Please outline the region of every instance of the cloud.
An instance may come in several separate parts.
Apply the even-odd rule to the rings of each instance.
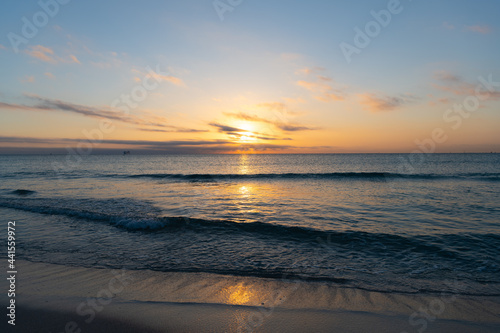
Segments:
[[[344,92],[340,89],[338,87],[334,87],[335,83],[332,78],[326,76],[321,74],[326,70],[322,67],[305,67],[295,72],[294,74],[308,76],[306,77],[314,76],[315,80],[313,81],[310,79],[304,80],[300,80],[296,82],[297,85],[310,91],[313,93],[315,99],[326,102],[344,100]]]
[[[51,48],[45,47],[41,45],[36,45],[34,46],[29,46],[25,53],[32,57],[40,60],[46,62],[52,63],[56,63],[57,62],[55,58],[54,57],[54,52]]]
[[[25,76],[24,78],[20,79],[20,82],[25,83],[31,83],[35,82],[35,77],[33,76]]]
[[[33,101],[32,105],[16,104],[12,104],[0,102],[0,109],[14,109],[30,111],[50,111],[71,113],[93,118],[105,119],[137,125],[148,126],[152,126],[164,128],[168,128],[172,126],[166,124],[166,119],[153,115],[147,115],[141,117],[123,112],[117,109],[109,107],[97,107],[81,105],[71,103],[55,99],[44,98],[36,95],[25,95],[29,100]]]
[[[30,56],[36,59],[53,64],[62,63],[74,63],[81,64],[75,55],[71,54],[66,58],[56,56],[54,52],[51,48],[40,45],[33,46],[29,46],[24,52]]]
[[[95,61],[90,61],[90,64],[98,68],[104,69],[117,68],[121,67],[124,63],[124,61],[118,58],[117,54],[115,52],[105,53],[96,53],[91,51],[87,49],[87,53],[88,52],[93,56],[97,58],[99,58],[99,60]]]
[[[459,76],[450,73],[445,71],[439,71],[434,73],[434,79],[440,83],[433,83],[432,86],[436,89],[440,91],[447,92],[457,96],[475,96],[476,92],[477,84],[473,84],[468,82],[464,80]],[[500,99],[500,91],[496,91],[492,92],[488,92],[488,98],[495,100]]]
[[[256,139],[265,140],[291,140],[291,138],[280,138],[253,131],[250,131],[243,129],[214,122],[208,124],[211,126],[217,128],[218,132],[223,133],[229,135],[234,138],[238,139],[243,137],[247,137]]]
[[[165,153],[223,153],[246,152],[278,152],[284,150],[291,150],[304,148],[313,149],[326,147],[296,147],[288,145],[282,145],[266,143],[248,143],[240,142],[236,143],[232,141],[222,140],[195,140],[155,141],[133,140],[103,140],[99,141],[95,141],[95,146],[92,152],[119,152],[125,149],[134,151],[156,153],[160,152]],[[60,146],[72,147],[82,142],[90,142],[86,139],[68,138],[45,138],[0,136],[0,143],[4,143],[0,147],[1,152],[13,153],[22,151],[26,151],[35,153],[41,150],[47,150],[59,153],[68,154],[67,150]],[[53,148],[40,148],[40,145],[49,145]],[[32,145],[29,147],[19,147],[19,145]],[[115,148],[103,148],[102,146],[112,146]],[[11,144],[16,146],[5,146]]]
[[[157,73],[157,72],[152,71],[148,73],[153,78],[160,80],[164,80],[178,86],[185,87],[186,85],[183,80],[177,77],[170,75],[166,75]]]
[[[461,82],[462,80],[460,77],[444,70],[439,70],[441,71],[436,71],[434,74],[434,79],[439,80],[437,81],[442,81],[450,83],[454,83]]]
[[[160,71],[160,66],[158,65],[156,69],[156,71],[152,70],[150,70],[147,72],[139,70],[135,68],[132,69],[131,72],[139,76],[135,76],[134,79],[137,82],[141,82],[143,77],[149,76],[154,79],[158,81],[166,81],[178,86],[182,87],[186,87],[186,85],[182,79],[178,77],[174,76],[169,73]]]
[[[304,131],[317,130],[321,128],[319,128],[293,124],[281,121],[267,119],[259,116],[246,114],[241,112],[239,113],[224,113],[225,115],[233,118],[238,119],[249,121],[266,123],[272,125],[277,128],[281,130],[287,132]],[[270,105],[274,107],[275,103],[262,103],[264,104],[259,104],[260,106],[265,105]],[[275,104],[279,106],[279,103]]]
[[[471,84],[466,82],[459,76],[443,70],[439,71],[435,72],[433,76],[435,80],[439,82],[438,84],[434,83],[433,82],[432,86],[440,91],[449,92],[455,95],[460,95],[458,96],[474,94],[474,89],[475,87]]]
[[[450,104],[452,101],[452,99],[448,98],[438,98],[437,100],[433,100],[428,102],[428,103],[430,106],[434,106],[442,104]]]
[[[366,107],[370,112],[378,113],[379,112],[392,111],[406,104],[408,104],[417,98],[410,95],[390,96],[382,96],[371,93],[365,93],[363,94],[358,94],[358,98],[362,101],[359,102]]]
[[[286,111],[286,106],[284,103],[278,102],[270,102],[266,103],[261,103],[256,106],[261,107],[269,109],[273,111],[284,112]]]
[[[0,49],[7,49],[4,45],[0,44]]]
[[[472,25],[470,26],[465,26],[463,27],[464,31],[468,31],[483,34],[487,34],[491,33],[491,29],[489,26],[485,25]],[[442,27],[448,30],[455,30],[455,25],[451,24],[448,22],[443,22]]]
[[[310,91],[314,94],[314,98],[323,102],[338,101],[344,100],[343,94],[340,90],[336,89],[330,84],[325,82],[325,76],[318,76],[319,81],[314,82],[310,81],[300,80],[296,82],[297,85],[306,89]]]
[[[81,64],[79,60],[78,60],[76,56],[72,55],[71,55],[68,57],[72,60],[71,61],[76,63]]]
[[[300,131],[304,131],[317,130],[321,128],[314,127],[310,127],[297,125],[289,124],[276,124],[274,125],[284,131],[291,132]]]
[[[48,78],[53,79],[56,77],[50,72],[45,72],[44,75],[46,75]]]
[[[244,133],[249,131],[242,129],[226,125],[224,125],[212,122],[213,123],[209,123],[209,125],[217,128],[219,132],[227,133],[231,134],[240,132]]]
[[[105,144],[136,146],[146,146],[152,148],[157,147],[157,148],[173,146],[203,146],[208,145],[229,144],[233,142],[222,140],[192,140],[158,141],[136,140],[114,140],[110,139],[108,140],[95,140],[96,143]],[[45,138],[23,137],[0,136],[0,142],[5,143],[19,143],[42,144],[67,144],[76,143],[84,141],[94,142],[88,139],[68,138]]]
[[[473,25],[471,26],[465,26],[465,30],[482,34],[488,34],[491,32],[491,28],[489,26],[483,25],[484,26],[477,25]]]
[[[300,68],[297,72],[296,70],[296,74],[309,75],[314,74],[318,74],[326,70],[322,67],[306,67],[301,69]]]
[[[157,132],[170,133],[174,132],[179,133],[201,133],[208,132],[208,130],[191,129],[174,126],[167,126],[167,127],[172,129],[166,129],[146,128],[137,128],[141,131],[152,132]]]
[[[451,30],[455,29],[455,26],[447,22],[443,22],[442,26],[446,29],[449,30]]]

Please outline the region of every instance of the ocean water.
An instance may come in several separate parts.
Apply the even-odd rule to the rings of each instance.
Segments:
[[[16,220],[17,257],[33,261],[89,267],[124,268],[135,270],[202,272],[293,279],[378,291],[413,293],[418,292],[438,293],[447,292],[471,295],[500,295],[500,154],[439,154],[415,156],[400,154],[262,155],[137,155],[81,156],[50,155],[28,156],[0,155],[0,215],[5,226],[9,220]]]

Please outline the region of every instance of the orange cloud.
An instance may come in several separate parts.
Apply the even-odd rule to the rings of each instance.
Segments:
[[[26,50],[26,53],[32,57],[36,58],[42,61],[52,63],[56,63],[56,59],[54,57],[54,52],[51,48],[45,47],[41,45],[37,45],[35,46],[30,46],[28,50]]]
[[[135,73],[140,74],[144,77],[148,75],[157,80],[160,81],[164,80],[178,86],[182,87],[186,87],[186,85],[182,79],[172,75],[166,75],[158,73],[154,71],[144,72],[141,71],[136,69],[132,69],[132,72]],[[138,77],[135,77],[134,80],[138,82],[139,82]]]
[[[465,30],[482,34],[487,34],[491,32],[491,31],[490,27],[484,25],[482,26],[478,25],[474,25],[472,26],[465,26]]]
[[[477,85],[465,81],[460,77],[445,71],[439,71],[434,74],[435,79],[441,83],[438,84],[433,82],[432,86],[436,89],[441,91],[446,92],[459,96],[473,96],[477,94],[476,89]],[[500,98],[500,92],[495,91],[488,93],[489,98],[496,100]]]
[[[370,112],[378,113],[379,112],[392,111],[398,108],[403,105],[407,104],[415,97],[405,96],[378,96],[374,94],[370,93],[366,93],[362,94],[357,94],[360,99],[360,103],[366,107]]]
[[[455,29],[455,26],[447,22],[444,22],[443,25],[444,28],[448,30],[452,30]]]
[[[76,63],[81,64],[79,60],[78,60],[76,56],[72,55],[71,55],[68,57],[72,60],[71,61]]]
[[[296,72],[296,74],[308,75],[312,74],[316,74],[325,70],[323,67],[306,67],[302,69],[301,69]]]
[[[68,58],[63,58],[56,56],[54,52],[51,48],[40,45],[31,46],[24,52],[32,57],[42,61],[54,64],[61,62],[66,63],[75,63],[80,64],[80,62],[75,55],[69,55]]]
[[[460,82],[461,80],[462,79],[458,76],[444,70],[439,70],[441,71],[437,71],[434,73],[434,77],[436,80],[454,83],[455,82]]]
[[[286,107],[287,106],[283,103],[279,102],[271,102],[267,103],[263,103],[256,105],[259,107],[261,107],[269,109],[273,111],[277,111],[281,112],[285,111]]]
[[[305,131],[318,130],[321,128],[315,127],[311,127],[293,123],[288,122],[284,119],[278,120],[264,118],[256,115],[252,115],[243,113],[234,113],[224,112],[226,116],[247,121],[258,122],[269,124],[285,132],[292,132]],[[278,104],[282,103],[264,103],[258,105],[264,107],[271,109],[272,110],[276,107],[282,107]]]
[[[33,76],[27,76],[20,80],[23,83],[33,83],[35,81],[35,77]]]
[[[314,82],[301,80],[296,82],[296,84],[314,93],[314,98],[324,102],[345,100],[341,92],[335,89],[329,84],[322,82]],[[326,80],[321,80],[324,81]]]

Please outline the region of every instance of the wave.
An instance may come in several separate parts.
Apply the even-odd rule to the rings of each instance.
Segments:
[[[102,178],[121,178],[136,179],[140,178],[149,179],[177,181],[182,182],[208,182],[250,180],[308,180],[312,179],[327,180],[364,180],[371,181],[418,180],[466,180],[489,181],[500,181],[500,173],[467,173],[447,174],[425,173],[408,173],[386,172],[343,172],[321,173],[270,173],[248,174],[190,174],[168,173],[121,174],[111,173],[68,172],[58,172],[52,171],[33,172],[20,171],[1,175],[5,178],[36,178],[41,177],[57,179]]]
[[[166,173],[150,174],[122,175],[106,175],[110,177],[145,178],[160,179],[166,179],[184,181],[211,181],[252,180],[277,180],[281,179],[285,180],[302,179],[353,179],[376,180],[413,179],[429,180],[440,179],[469,179],[491,181],[500,181],[500,173],[476,173],[449,175],[443,174],[411,174],[383,172],[336,172],[334,173],[286,173],[276,174],[272,173],[256,174],[170,174]]]
[[[18,189],[11,192],[9,193],[20,196],[25,196],[32,195],[36,193],[36,191],[20,189]]]
[[[57,215],[86,220],[92,222],[104,222],[112,226],[132,232],[157,232],[171,233],[189,231],[201,234],[212,234],[216,236],[229,236],[237,234],[243,234],[251,235],[271,241],[280,241],[327,246],[343,246],[365,248],[372,248],[382,251],[394,252],[402,250],[430,254],[448,258],[457,258],[462,255],[461,246],[469,245],[479,250],[487,244],[500,244],[500,235],[491,234],[467,235],[456,234],[427,236],[406,236],[382,233],[373,233],[361,231],[343,231],[323,230],[300,226],[295,226],[258,222],[238,222],[227,220],[206,219],[183,216],[134,216],[134,214],[117,215],[73,208],[55,207],[44,201],[37,204],[35,200],[24,199],[12,200],[4,200],[0,199],[0,207],[8,208],[43,214]],[[454,246],[461,243],[459,247]]]

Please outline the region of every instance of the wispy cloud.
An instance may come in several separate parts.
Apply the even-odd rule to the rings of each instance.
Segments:
[[[434,73],[434,79],[439,80],[437,81],[442,81],[450,83],[454,83],[461,82],[461,78],[458,76],[447,71],[443,70],[439,70]]]
[[[234,138],[239,139],[245,137],[263,140],[292,140],[289,138],[280,138],[253,131],[250,131],[243,129],[235,127],[214,122],[208,124],[211,126],[217,128],[218,132],[223,133],[229,135]]]
[[[269,102],[265,103],[261,103],[257,105],[258,107],[265,108],[269,109],[273,111],[284,112],[286,112],[286,106],[284,103],[278,102]]]
[[[325,102],[335,101],[339,101],[344,100],[344,93],[343,89],[339,88],[337,83],[331,78],[321,74],[326,70],[321,67],[306,67],[297,71],[295,74],[300,75],[307,77],[307,79],[297,81],[296,84],[301,87],[306,89],[313,93],[313,97],[318,100]]]
[[[492,30],[489,26],[485,25],[468,25],[470,26],[465,25],[464,27],[463,25],[463,31],[476,32],[474,33],[484,34],[488,34],[492,32]],[[442,27],[447,30],[455,30],[456,26],[448,22],[443,22]]]
[[[157,132],[170,133],[174,132],[179,133],[201,133],[208,132],[208,130],[206,130],[192,129],[166,125],[169,129],[146,128],[137,128],[141,131],[152,132]]]
[[[0,44],[0,49],[7,49],[4,45]]]
[[[109,107],[98,107],[75,104],[55,99],[46,98],[35,95],[24,95],[30,100],[34,102],[30,105],[22,104],[12,104],[0,102],[0,109],[4,109],[32,111],[44,111],[65,112],[93,118],[106,119],[131,124],[145,126],[149,126],[172,129],[172,126],[167,124],[165,118],[154,115],[153,114],[149,115],[138,116],[124,113],[119,110]]]
[[[68,57],[72,60],[71,61],[76,63],[81,64],[80,62],[75,55],[71,55]]]
[[[35,82],[35,77],[33,76],[26,76],[21,79],[20,78],[20,82],[25,83],[31,83]]]
[[[314,74],[318,74],[325,71],[325,68],[321,67],[305,67],[303,68],[302,68],[297,71],[296,70],[296,74],[309,75]]]
[[[94,151],[96,152],[100,149],[116,150],[131,149],[135,149],[139,151],[145,151],[169,153],[222,153],[241,152],[245,151],[250,152],[277,152],[285,150],[292,150],[304,148],[313,149],[321,148],[323,149],[329,147],[297,147],[288,145],[264,143],[249,143],[224,140],[190,140],[156,141],[134,140],[98,140]],[[70,147],[88,139],[66,138],[46,138],[24,137],[0,136],[0,151],[11,152],[22,150],[22,147],[37,149],[41,149],[41,147],[51,147],[56,150],[59,147],[61,153],[68,153],[63,147]],[[105,148],[111,146],[115,148]]]
[[[391,96],[369,93],[358,94],[361,104],[365,106],[370,112],[378,113],[381,112],[392,111],[397,109],[402,106],[413,102],[416,98],[410,95]]]
[[[56,77],[50,72],[45,72],[44,75],[51,79],[53,79]]]
[[[274,120],[268,119],[255,115],[248,114],[240,112],[241,113],[232,113],[226,112],[225,115],[233,118],[238,119],[255,122],[259,122],[269,124],[283,131],[288,132],[304,131],[317,130],[321,128],[316,127],[312,127],[285,122],[278,120]],[[258,105],[266,105],[266,103]]]
[[[89,61],[91,65],[98,68],[105,69],[118,68],[122,66],[125,62],[116,52],[109,52],[101,53],[92,51],[86,47],[84,49],[91,57],[96,60]]]
[[[446,71],[438,71],[434,73],[434,79],[439,83],[432,83],[432,86],[436,89],[440,91],[447,92],[457,96],[472,96],[476,95],[476,90],[477,84],[473,84],[466,81],[461,77]],[[500,91],[496,91],[492,92],[488,92],[489,99],[495,100],[500,99]]]
[[[340,91],[333,88],[330,84],[322,82],[314,82],[301,80],[296,82],[298,83],[296,84],[314,93],[314,98],[324,102],[337,101],[344,100],[344,96]]]
[[[306,80],[299,80],[295,83],[299,86],[308,90],[313,93],[313,97],[318,100],[325,102],[338,101],[344,100],[344,91],[338,87],[338,85],[330,78],[326,76],[319,74],[325,70],[320,67],[315,67],[311,68],[304,68],[295,73],[304,75],[309,78]],[[314,78],[310,77],[314,75]]]
[[[473,25],[471,26],[465,26],[465,30],[468,31],[469,31],[482,34],[488,34],[491,32],[491,28],[489,26],[483,25]]]
[[[71,54],[65,58],[56,56],[54,50],[48,47],[40,45],[33,46],[29,46],[24,52],[33,58],[46,62],[53,64],[61,63],[75,63],[80,64],[80,62],[75,55]]]
[[[186,85],[184,81],[180,78],[166,73],[159,73],[159,70],[155,71],[151,70],[152,71],[147,72],[134,68],[130,71],[136,75],[138,75],[133,79],[137,82],[143,81],[142,80],[142,78],[147,76],[148,75],[157,80],[158,81],[166,81],[178,86],[182,87],[186,87]]]
[[[40,60],[46,62],[52,63],[56,63],[56,61],[54,57],[54,52],[51,48],[45,47],[41,45],[37,45],[33,46],[29,46],[25,53],[32,57]]]
[[[455,26],[454,25],[447,22],[443,22],[442,26],[446,29],[449,30],[454,30],[455,28]]]

